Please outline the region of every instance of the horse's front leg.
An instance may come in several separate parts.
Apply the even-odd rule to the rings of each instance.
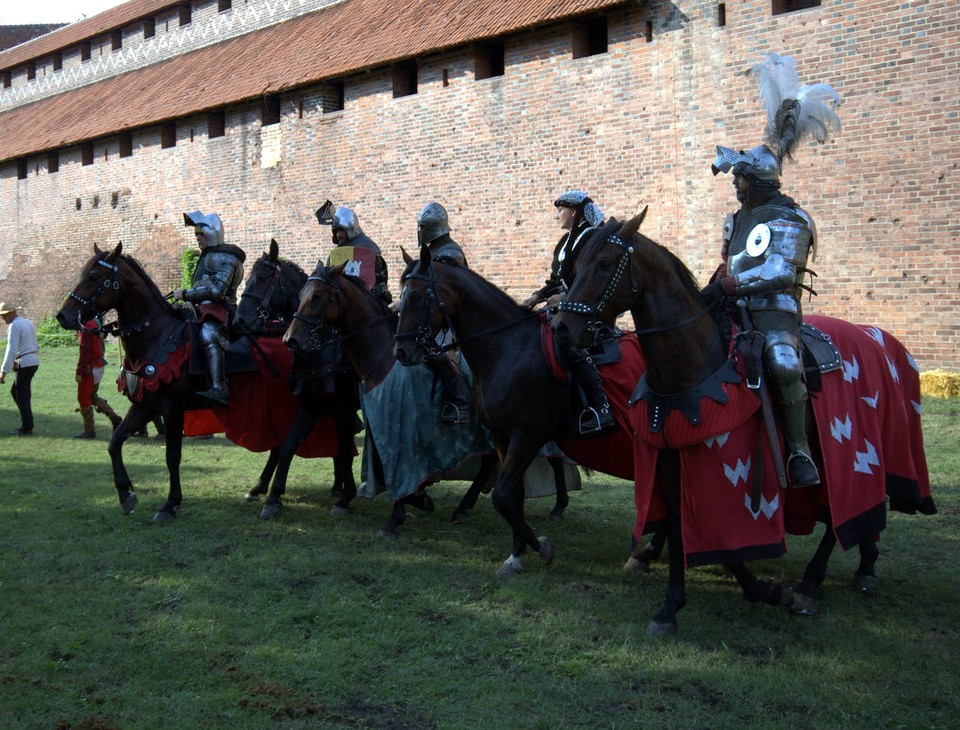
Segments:
[[[558,458],[550,458],[549,462],[553,472],[554,476],[556,492],[556,499],[554,507],[548,518],[551,521],[562,521],[563,519],[565,510],[569,503],[569,497],[566,483],[564,459],[560,457]]]
[[[824,535],[813,557],[806,567],[803,578],[795,590],[794,600],[789,609],[791,613],[808,616],[815,616],[819,613],[817,595],[817,589],[825,579],[828,561],[836,544],[836,539],[831,525],[827,522]]]
[[[148,422],[150,415],[145,409],[135,403],[111,434],[108,445],[108,453],[110,457],[115,485],[123,514],[128,516],[134,512],[138,499],[136,494],[133,490],[132,482],[125,467],[122,454],[123,445],[131,434],[139,430]]]
[[[350,513],[352,500],[356,497],[357,488],[353,471],[353,466],[355,443],[356,411],[341,408],[335,419],[335,423],[337,439],[337,453],[334,459],[334,486],[330,494],[336,493],[337,501],[329,514],[336,516]]]
[[[868,538],[859,544],[860,561],[851,584],[851,588],[862,595],[872,595],[879,591],[880,583],[875,573],[875,564],[879,556],[879,550],[873,538]]]
[[[513,531],[513,551],[497,571],[497,577],[516,575],[523,571],[520,557],[528,547],[537,552],[545,563],[551,563],[555,554],[554,547],[546,537],[537,538],[529,524],[525,521],[524,506],[523,475],[537,450],[515,455],[512,451],[507,453],[494,489],[492,498],[494,506],[510,525]]]
[[[656,471],[656,481],[662,488],[667,511],[668,536],[667,540],[669,569],[668,590],[664,603],[649,623],[646,632],[648,636],[667,636],[676,634],[678,629],[677,614],[686,604],[685,582],[685,565],[680,512],[680,476],[679,455],[674,451],[661,451],[658,456]]]
[[[297,409],[293,423],[289,431],[278,450],[277,464],[272,485],[260,514],[261,519],[269,519],[275,516],[282,510],[282,497],[285,493],[289,469],[296,451],[306,438],[318,418],[308,407],[301,403]]]
[[[479,469],[469,488],[454,511],[451,518],[453,522],[464,522],[468,519],[470,510],[474,508],[481,493],[485,488],[498,463],[498,459],[495,454],[481,454]]]
[[[252,502],[258,501],[259,497],[267,492],[272,478],[276,469],[279,457],[279,446],[270,450],[268,459],[261,473],[254,486],[245,495],[245,500]]]
[[[169,478],[169,488],[167,500],[163,503],[154,516],[154,521],[161,522],[174,519],[182,501],[182,495],[180,475],[180,468],[182,453],[184,414],[183,408],[169,407],[164,409],[163,416],[165,427],[165,455]]]

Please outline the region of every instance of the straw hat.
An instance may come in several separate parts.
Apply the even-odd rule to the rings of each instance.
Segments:
[[[20,309],[20,307],[14,306],[8,306],[6,302],[0,302],[0,316],[15,312]]]

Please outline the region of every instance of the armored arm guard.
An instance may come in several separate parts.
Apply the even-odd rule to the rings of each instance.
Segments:
[[[735,295],[751,297],[753,307],[798,312],[803,276],[813,240],[812,222],[803,211],[774,206],[763,206],[754,210],[754,218],[757,222],[742,241],[732,240],[728,272],[735,279]]]
[[[383,257],[378,255],[376,259],[375,270],[375,284],[371,291],[380,300],[388,304],[392,303],[392,296],[389,290],[388,283],[388,272],[387,265]]]
[[[183,292],[183,300],[195,303],[212,302],[220,303],[225,301],[233,303],[242,275],[242,262],[233,254],[226,252],[208,252],[203,255],[194,276],[194,287]]]

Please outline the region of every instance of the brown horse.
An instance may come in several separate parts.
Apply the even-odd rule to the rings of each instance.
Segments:
[[[858,545],[861,557],[853,587],[864,594],[879,586],[873,569],[878,553],[874,539],[885,524],[885,498],[888,493],[893,507],[908,512],[935,513],[929,490],[919,419],[919,379],[903,346],[890,335],[874,328],[865,329],[825,317],[807,317],[835,340],[843,360],[843,369],[822,373],[822,389],[812,398],[818,422],[833,403],[855,403],[810,434],[825,479],[820,487],[780,490],[774,478],[772,492],[760,472],[765,462],[767,477],[774,472],[768,439],[762,455],[756,447],[761,438],[752,436],[753,451],[745,457],[729,457],[727,477],[707,471],[685,474],[679,465],[695,463],[709,448],[720,454],[749,423],[759,432],[758,420],[733,418],[734,406],[726,401],[741,392],[740,376],[724,333],[729,328],[724,317],[704,306],[694,277],[675,255],[638,232],[643,213],[624,225],[612,221],[583,244],[577,260],[574,281],[552,325],[557,336],[567,343],[584,345],[590,341],[590,323],[598,317],[631,311],[646,361],[646,377],[634,395],[635,454],[651,448],[669,516],[670,577],[667,599],[650,624],[649,633],[673,633],[676,629],[676,615],[685,602],[684,565],[720,562],[745,555],[743,551],[705,548],[697,556],[684,549],[684,538],[725,545],[721,538],[740,537],[735,526],[695,522],[692,514],[717,514],[712,504],[698,504],[696,500],[712,488],[732,494],[742,479],[745,495],[739,491],[740,506],[725,514],[748,523],[770,523],[766,554],[759,550],[753,557],[776,557],[777,532],[809,533],[816,518],[828,526],[790,605],[796,613],[817,613],[816,592],[824,578],[830,553],[839,539],[844,548]],[[745,489],[749,481],[768,490],[760,494]],[[711,429],[707,421],[725,421],[727,430]],[[757,398],[739,401],[746,408],[758,409]],[[716,543],[708,542],[702,532],[720,532]],[[690,447],[674,449],[685,437]]]
[[[254,486],[246,495],[247,501],[257,501],[260,495],[267,494],[260,516],[267,520],[280,512],[290,466],[296,451],[321,419],[331,418],[335,426],[337,447],[334,459],[334,481],[330,494],[337,500],[330,513],[336,516],[348,513],[357,489],[353,473],[353,461],[356,453],[355,438],[359,402],[358,381],[352,369],[343,363],[335,347],[326,351],[295,354],[290,374],[298,397],[297,413],[282,445],[272,450],[267,464]],[[248,335],[282,337],[299,304],[299,296],[308,276],[296,263],[280,257],[277,241],[271,240],[270,248],[253,265],[245,283],[233,324],[237,331]]]
[[[480,454],[480,468],[469,489],[454,511],[453,520],[464,520],[496,467],[497,461],[486,436],[475,423],[459,426],[432,428],[436,414],[416,412],[419,400],[414,403],[407,397],[414,387],[413,382],[400,380],[407,374],[393,371],[396,363],[392,348],[397,317],[356,278],[344,274],[344,265],[328,268],[321,264],[307,280],[301,294],[300,305],[284,339],[294,353],[305,353],[334,342],[340,346],[363,384],[365,411],[369,428],[364,460],[369,464],[368,478],[384,484],[393,505],[391,517],[381,529],[381,535],[394,536],[406,517],[405,505],[431,509],[432,501],[422,489],[424,477],[432,481],[469,456]],[[397,391],[404,394],[406,408],[389,408],[390,414],[377,407],[376,392],[389,376]],[[568,501],[562,462],[551,460],[558,493],[553,515],[560,518]],[[374,440],[376,434],[390,434],[417,442],[416,453],[402,454],[403,445]],[[418,463],[416,475],[403,467],[407,460]],[[426,436],[422,438],[410,436],[422,428]],[[425,370],[427,388],[434,378]],[[401,412],[417,421],[404,421]],[[384,478],[384,460],[389,476]]]
[[[122,243],[109,252],[94,246],[94,254],[81,269],[79,279],[55,317],[63,328],[76,330],[84,321],[100,317],[109,310],[117,310],[116,331],[123,345],[126,388],[132,403],[125,417],[113,432],[108,445],[118,497],[124,514],[132,513],[138,500],[122,458],[123,443],[159,413],[165,422],[166,462],[169,475],[169,494],[153,518],[158,521],[174,519],[182,501],[180,466],[186,411],[206,411],[211,404],[196,397],[196,392],[207,387],[207,374],[191,372],[190,361],[195,324],[186,310],[173,307],[135,258],[122,254]],[[231,375],[230,407],[215,407],[217,425],[226,431],[228,437],[251,450],[261,451],[279,447],[297,407],[288,385],[290,353],[280,345],[271,357],[260,355],[262,367],[257,371],[253,352],[249,371]],[[325,443],[320,443],[314,455],[329,456],[333,453]],[[250,416],[254,404],[260,404],[258,415]]]

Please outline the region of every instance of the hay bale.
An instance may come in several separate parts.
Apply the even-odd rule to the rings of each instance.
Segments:
[[[921,373],[920,378],[921,395],[945,398],[960,398],[960,373],[952,373],[938,369]]]

